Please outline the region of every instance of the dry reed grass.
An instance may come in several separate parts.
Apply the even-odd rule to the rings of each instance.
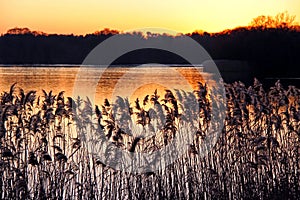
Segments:
[[[131,152],[142,151],[154,151],[168,144],[177,133],[176,120],[190,120],[181,118],[180,109],[184,101],[196,96],[191,93],[184,93],[167,91],[164,100],[155,93],[145,97],[143,101],[136,100],[132,105],[125,99],[119,98],[114,108],[107,99],[102,106],[93,107],[89,100],[66,98],[63,92],[56,95],[45,91],[43,96],[37,97],[35,91],[25,92],[15,84],[11,86],[10,90],[0,95],[0,199],[7,199],[195,199],[296,199],[300,198],[299,126],[300,112],[300,90],[292,86],[286,89],[278,82],[266,92],[256,79],[254,84],[248,88],[240,82],[225,85],[227,101],[226,119],[222,134],[213,149],[204,157],[199,156],[200,152],[199,146],[205,139],[210,117],[211,102],[205,85],[199,84],[199,90],[195,92],[199,105],[199,126],[193,142],[190,146],[190,151],[163,171],[136,175],[112,169],[88,153],[78,133],[92,131],[96,134],[102,134],[120,148]],[[136,138],[131,133],[130,127],[122,126],[121,119],[126,119],[131,116],[122,116],[122,109],[128,109],[130,115],[134,115],[138,124],[158,134],[150,138]],[[121,118],[116,120],[112,112],[121,111]],[[158,131],[148,125],[151,120],[157,124]],[[144,109],[145,104],[153,104],[153,110]]]

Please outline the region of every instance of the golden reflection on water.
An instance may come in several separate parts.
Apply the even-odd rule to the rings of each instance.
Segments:
[[[159,68],[137,68],[133,69],[129,67],[114,67],[106,69],[102,76],[103,77],[90,76],[88,80],[98,82],[94,102],[97,104],[102,104],[105,98],[111,99],[117,95],[128,94],[131,102],[138,98],[143,99],[147,94],[151,95],[157,89],[159,95],[163,98],[165,88],[166,89],[180,89],[193,90],[197,89],[198,82],[203,82],[205,78],[209,78],[209,74],[201,72],[196,68],[186,67]],[[0,67],[0,92],[9,91],[10,86],[17,81],[17,86],[22,88],[26,92],[32,90],[36,90],[38,95],[43,95],[42,88],[48,92],[52,90],[53,94],[57,94],[61,91],[65,91],[65,96],[72,96],[75,82],[79,67],[21,67]],[[95,72],[98,68],[94,68]]]
[[[55,95],[61,91],[65,91],[65,96],[71,96],[72,94],[73,87],[77,72],[78,68],[58,67],[0,67],[0,92],[9,91],[10,87],[13,83],[17,83],[17,86],[21,88],[26,92],[32,90],[36,90],[38,95],[42,95],[42,89],[46,90],[48,93],[51,89]]]
[[[159,98],[163,98],[164,96],[164,91],[171,88],[168,88],[162,85],[154,83],[149,83],[151,84],[146,84],[142,86],[141,86],[135,90],[129,98],[130,102],[132,102],[136,100],[138,98],[142,101],[146,95],[153,95],[155,90],[157,91],[157,95],[161,97]],[[149,98],[150,100],[150,97]]]

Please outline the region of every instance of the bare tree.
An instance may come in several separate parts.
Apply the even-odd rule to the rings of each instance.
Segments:
[[[279,13],[275,16],[268,16],[262,15],[255,18],[254,18],[250,24],[251,27],[258,28],[266,29],[267,28],[290,28],[298,24],[295,21],[295,15],[290,15],[286,10],[285,12]]]

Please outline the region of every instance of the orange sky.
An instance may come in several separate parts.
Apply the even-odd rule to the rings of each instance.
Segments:
[[[48,33],[55,33],[70,34],[68,33],[81,34],[92,33],[107,27],[112,29],[123,30],[133,29],[147,27],[156,27],[170,29],[175,31],[184,33],[191,32],[195,30],[204,30],[210,32],[214,32],[221,31],[225,29],[249,24],[252,19],[260,15],[275,15],[280,12],[287,11],[292,15],[296,15],[296,21],[300,21],[300,0],[0,0],[0,33],[4,33],[9,29],[15,27],[27,27],[33,30],[39,30]]]

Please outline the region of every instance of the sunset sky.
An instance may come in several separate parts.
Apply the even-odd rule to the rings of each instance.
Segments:
[[[55,33],[70,34],[68,33],[81,34],[91,33],[104,28],[110,28],[124,31],[124,30],[148,27],[156,27],[170,29],[175,31],[185,33],[200,30],[211,32],[221,31],[228,28],[233,28],[239,26],[248,25],[254,17],[261,15],[275,15],[280,12],[288,11],[289,14],[297,16],[296,21],[300,22],[300,0],[0,0],[0,33],[5,33],[8,29],[16,27],[27,27],[33,30],[39,30],[48,33]]]

